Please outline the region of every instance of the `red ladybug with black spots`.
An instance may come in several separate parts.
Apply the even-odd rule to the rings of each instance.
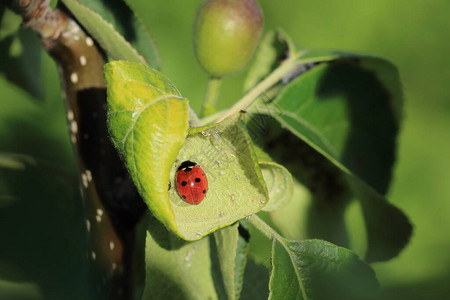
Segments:
[[[204,172],[201,167],[197,166],[195,162],[188,161],[184,161],[179,167],[176,174],[176,189],[181,198],[185,201],[191,204],[196,205],[202,202],[208,190],[208,183],[207,178]]]

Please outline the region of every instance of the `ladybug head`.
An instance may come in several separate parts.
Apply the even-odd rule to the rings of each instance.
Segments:
[[[190,167],[192,167],[198,165],[194,162],[189,161],[185,161],[183,162],[182,162],[180,166],[179,165],[178,170],[184,169]]]

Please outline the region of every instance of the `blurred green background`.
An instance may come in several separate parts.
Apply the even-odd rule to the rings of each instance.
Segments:
[[[356,51],[384,57],[399,67],[405,94],[404,122],[399,141],[398,161],[394,179],[389,195],[389,200],[406,212],[414,224],[415,230],[411,242],[400,256],[389,262],[374,265],[386,299],[443,299],[450,289],[450,185],[446,184],[450,179],[450,141],[448,131],[450,125],[450,61],[447,57],[450,52],[450,0],[338,0],[259,0],[265,14],[265,30],[281,27],[302,47],[308,49],[327,48]],[[43,52],[45,101],[38,102],[0,76],[0,152],[19,152],[50,160],[62,166],[68,174],[74,174],[74,168],[55,66],[48,56]],[[151,32],[159,48],[164,72],[171,78],[182,94],[190,99],[193,107],[198,111],[204,93],[207,77],[196,63],[191,42],[191,30],[196,8],[202,0],[176,0],[166,1],[130,0]],[[76,202],[78,198],[67,194],[62,187],[67,183],[60,181],[61,188],[42,192],[42,187],[22,187],[30,193],[35,193],[37,203],[41,192],[49,194],[56,198],[61,196],[66,200],[56,204],[45,198],[49,210],[55,206],[66,213],[59,219],[53,212],[54,223],[67,222],[65,232],[83,232],[72,209],[82,209]],[[242,95],[242,75],[225,80],[220,100],[220,108],[227,107]],[[2,173],[0,188],[0,210],[17,206],[7,195],[14,193],[10,178]],[[72,254],[83,247],[71,245],[46,246],[42,251],[51,249],[52,254],[69,248]],[[19,212],[13,219],[17,224],[37,220],[23,212],[27,206],[22,208],[22,219],[18,220]],[[46,236],[59,233],[55,231],[45,232],[45,225],[41,233]],[[0,226],[8,226],[5,219],[0,215]],[[8,263],[0,256],[0,268]],[[49,170],[47,178],[57,177]],[[25,235],[30,232],[25,229],[21,233]],[[0,234],[8,234],[3,228]]]

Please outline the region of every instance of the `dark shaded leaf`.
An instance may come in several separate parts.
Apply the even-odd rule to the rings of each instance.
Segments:
[[[273,240],[273,267],[270,283],[270,299],[296,299],[300,300],[339,299],[354,300],[375,299],[378,286],[374,271],[369,266],[348,250],[320,240],[306,240],[302,241],[284,240]]]

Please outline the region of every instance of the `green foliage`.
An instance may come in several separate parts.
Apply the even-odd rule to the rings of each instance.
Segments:
[[[281,125],[306,142],[341,170],[343,176],[351,181],[350,187],[357,198],[361,201],[369,233],[369,243],[367,259],[371,261],[387,260],[397,255],[409,239],[412,228],[404,214],[385,201],[382,196],[387,190],[392,166],[395,159],[395,142],[400,118],[401,94],[395,69],[384,61],[374,58],[355,57],[351,60],[348,54],[343,54],[341,59],[335,59],[329,63],[322,63],[291,82],[272,103],[254,110],[270,115],[279,121]],[[392,224],[380,224],[380,215],[384,215]],[[384,78],[388,78],[389,85],[384,85]],[[313,61],[313,56],[309,55],[307,61]],[[317,61],[322,61],[323,53]],[[359,179],[365,180],[369,185]],[[299,61],[304,61],[303,56]]]
[[[289,200],[291,199],[293,186],[292,176],[287,169],[280,165],[272,162],[268,162],[260,161],[260,167],[266,184],[269,191],[269,196],[270,202],[262,209],[265,211],[269,211],[276,210],[286,205]]]
[[[112,60],[123,59],[132,62],[136,62],[145,63],[154,67],[158,67],[159,62],[155,47],[153,42],[140,21],[132,19],[129,21],[126,19],[133,18],[130,11],[126,17],[127,7],[119,8],[124,3],[117,3],[113,9],[100,1],[91,1],[63,0],[62,1],[74,15],[77,19],[100,45]],[[117,30],[113,25],[115,23],[121,25],[122,32],[130,34],[130,30],[132,38],[127,41]],[[119,18],[120,21],[112,21],[111,11],[123,14]],[[136,46],[140,52],[133,48],[130,41]]]
[[[236,223],[214,233],[215,246],[217,251],[220,269],[223,279],[225,291],[228,299],[238,299],[242,288],[243,276],[246,260],[246,243],[239,243],[239,235],[238,228],[239,224]],[[241,259],[237,259],[239,255]]]
[[[145,290],[141,299],[218,299],[217,292],[215,289],[214,270],[212,264],[211,256],[215,254],[210,252],[210,244],[213,237],[207,237],[198,241],[189,243],[182,240],[172,233],[168,231],[154,218],[149,219],[145,246],[146,248],[145,262],[146,274],[146,279]]]
[[[135,63],[113,62],[105,65],[105,75],[108,87],[108,125],[114,143],[124,158],[133,179],[141,195],[157,217],[171,229],[177,232],[174,213],[169,202],[167,191],[170,168],[178,152],[184,141],[188,126],[188,111],[187,100],[183,98],[166,77],[157,71]]]
[[[41,47],[37,38],[32,32],[22,29],[19,30],[20,18],[12,13],[13,12],[9,10],[0,11],[0,56],[3,57],[0,61],[0,71],[8,80],[29,93],[36,99],[43,100],[44,94],[42,80],[40,77],[36,77],[35,74],[42,72],[41,65]]]
[[[271,276],[270,287],[271,294],[268,299],[355,299],[375,299],[378,285],[374,271],[355,255],[348,250],[320,240],[310,240],[298,241],[274,240],[272,252],[274,265]]]
[[[348,249],[317,239],[290,240],[282,237],[305,212],[294,205],[308,197],[302,189],[308,189],[312,196],[308,238],[322,238],[348,247],[348,239],[344,221],[344,213],[353,196],[360,201],[368,235],[366,258],[367,262],[387,260],[397,255],[408,242],[411,234],[411,225],[403,212],[388,202],[386,198],[395,159],[397,135],[402,114],[402,97],[397,71],[390,63],[377,58],[333,51],[298,51],[289,37],[280,31],[269,32],[259,50],[243,87],[250,93],[239,102],[248,112],[250,121],[242,123],[242,113],[227,112],[228,118],[218,117],[209,125],[201,124],[187,101],[165,75],[144,65],[158,66],[158,58],[152,42],[136,19],[127,23],[119,9],[109,10],[102,1],[62,0],[69,10],[92,36],[111,60],[120,59],[129,61],[115,61],[105,65],[105,75],[108,88],[108,124],[112,139],[124,161],[136,186],[151,212],[145,223],[145,285],[143,299],[236,299],[247,294],[245,284],[254,262],[247,263],[247,255],[271,270],[269,299],[368,299],[376,296],[377,283],[373,270]],[[178,166],[185,160],[195,161],[204,170],[209,181],[208,193],[200,205],[191,205],[183,201],[177,193],[175,179]],[[23,168],[23,159],[2,155],[0,161],[2,167]],[[269,119],[263,126],[276,132],[251,134],[251,126]],[[136,39],[132,47],[127,36],[129,28],[136,30]],[[250,240],[239,230],[242,226],[249,230]],[[297,207],[289,216],[282,209]],[[259,99],[261,92],[266,92],[269,99]],[[267,153],[255,147],[258,143]],[[249,225],[244,218],[251,215]],[[236,57],[231,62],[240,63]]]
[[[169,80],[157,71],[135,63],[113,62],[106,65],[105,74],[108,87],[108,124],[114,143],[124,158],[133,179],[140,193],[156,217],[172,230],[187,240],[196,240],[217,229],[233,223],[237,220],[257,212],[267,203],[267,193],[258,164],[247,134],[234,117],[217,124],[193,128],[188,132],[188,111],[187,102],[179,93]],[[204,202],[194,206],[183,201],[176,191],[175,176],[180,163],[189,160],[194,161],[204,170],[209,182],[209,187]]]

